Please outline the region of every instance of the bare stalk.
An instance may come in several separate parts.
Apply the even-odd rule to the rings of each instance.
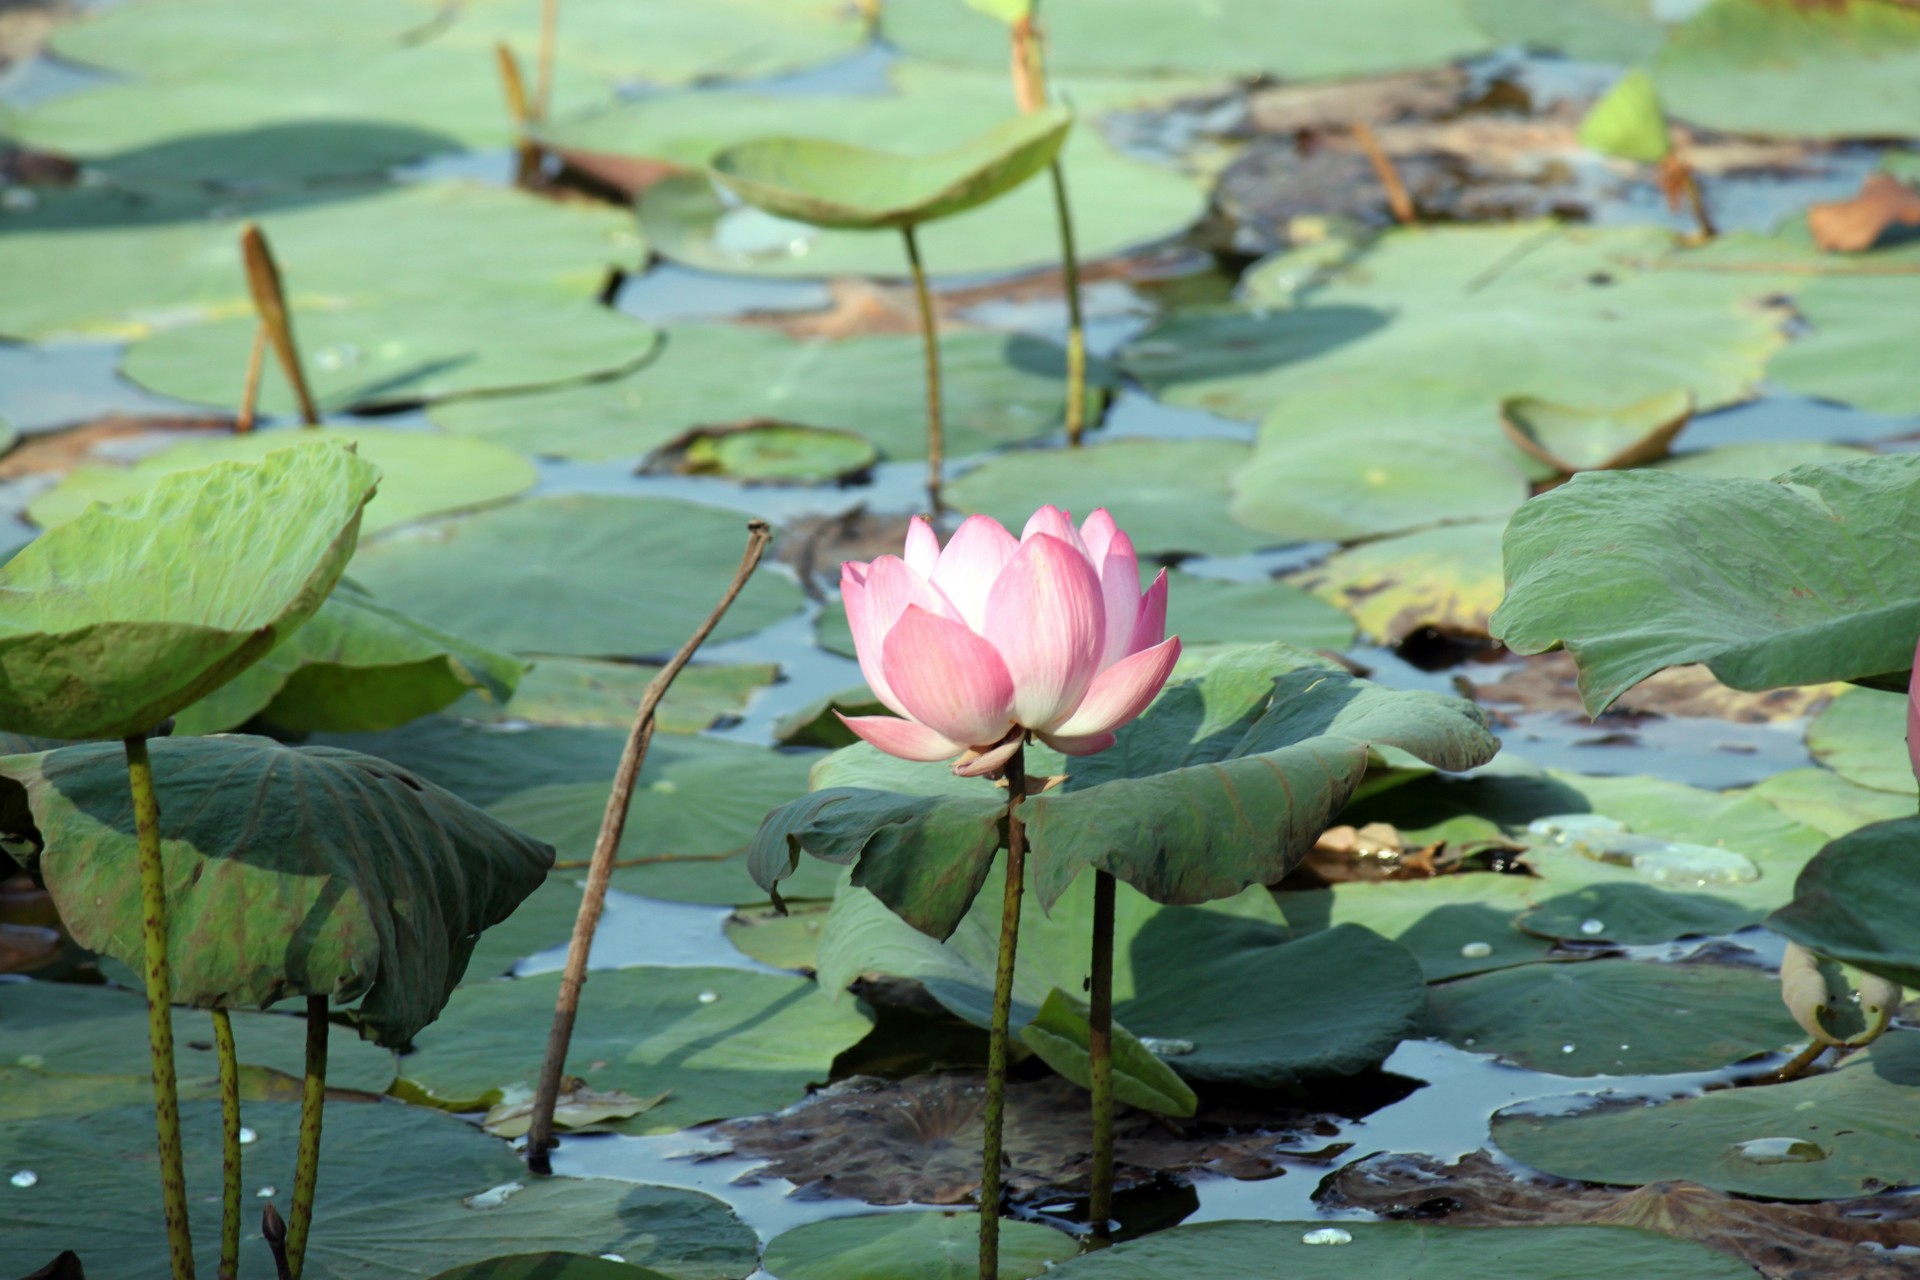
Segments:
[[[249,290],[284,373],[295,394],[303,422],[309,426],[319,425],[320,419],[299,358],[281,275],[264,234],[254,222],[248,222],[241,228],[240,239]]]
[[[497,42],[495,48],[497,66],[508,111],[513,121],[518,141],[516,145],[516,185],[527,186],[538,171],[538,149],[529,136],[535,108],[530,103],[517,60],[505,42]]]
[[[269,340],[266,326],[263,321],[256,329],[245,374],[241,399],[235,423],[235,433],[249,433],[256,423],[258,395],[265,354]]]
[[[543,0],[540,37],[537,55],[535,95],[532,102],[534,119],[545,121],[551,109],[554,78],[554,67],[557,32],[557,0]]]
[[[295,1178],[286,1236],[287,1264],[294,1280],[300,1280],[309,1238],[316,1190],[322,1132],[329,1039],[326,996],[307,996],[305,1066]]]
[[[220,1094],[222,1109],[222,1224],[218,1273],[219,1280],[237,1280],[241,1206],[240,1097],[238,1066],[229,1012],[224,1009],[213,1009],[212,1014],[215,1045],[218,1059]]]
[[[1418,217],[1413,203],[1391,158],[1384,149],[1370,126],[1363,122],[1354,122],[1351,127],[1353,135],[1364,151],[1387,195],[1389,206],[1397,222],[1403,225],[1417,225]]]

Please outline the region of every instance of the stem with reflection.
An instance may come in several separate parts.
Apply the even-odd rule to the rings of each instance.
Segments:
[[[310,1229],[316,1188],[322,1130],[329,1037],[326,996],[307,996],[306,1057],[294,1188],[287,1227],[287,1264],[295,1280],[301,1279]]]
[[[989,1044],[987,1097],[985,1102],[982,1177],[979,1203],[980,1219],[979,1280],[999,1280],[999,1223],[1006,1082],[1013,981],[1024,878],[1025,834],[1019,807],[1025,796],[1024,743],[1013,754],[1003,770],[1007,787],[1007,862]]]
[[[237,1280],[241,1206],[240,1091],[237,1060],[229,1011],[217,1008],[211,1011],[218,1063],[222,1119],[222,1223],[218,1280]]]
[[[1096,869],[1094,887],[1093,929],[1089,992],[1089,1049],[1094,1136],[1089,1205],[1090,1249],[1104,1248],[1110,1245],[1115,1154],[1112,1042],[1112,976],[1117,882],[1111,873]]]
[[[1068,312],[1067,373],[1068,379],[1065,423],[1070,447],[1079,447],[1082,442],[1086,417],[1087,354],[1077,253],[1063,164],[1056,158],[1049,168],[1062,244],[1063,282]]]
[[[942,513],[943,435],[942,394],[935,313],[914,229],[909,225],[901,227],[914,285],[925,350],[928,433],[928,490],[931,516],[937,517]]]
[[[167,903],[157,800],[146,736],[136,734],[123,740],[138,840],[138,864],[142,901],[143,953],[159,1163],[171,1267],[174,1280],[192,1280],[195,1274],[185,1185],[170,997]]]

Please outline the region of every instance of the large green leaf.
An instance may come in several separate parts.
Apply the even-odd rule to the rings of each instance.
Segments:
[[[1386,644],[1396,644],[1421,628],[1432,627],[1444,634],[1471,635],[1484,633],[1489,616],[1501,601],[1501,524],[1497,521],[1469,521],[1365,542],[1334,554],[1321,564],[1294,574],[1289,580],[1351,613],[1365,636]]]
[[[834,1058],[868,1033],[869,1017],[851,1002],[832,1002],[807,979],[730,969],[641,967],[597,972],[588,984],[571,1042],[568,1070],[596,1090],[647,1096],[667,1092],[661,1104],[605,1127],[629,1134],[666,1133],[714,1120],[775,1110],[801,1099],[810,1084],[825,1083]],[[550,1021],[561,975],[549,974],[467,986],[455,993],[440,1021],[418,1038],[417,1051],[403,1059],[401,1095],[452,1110],[470,1110],[531,1097],[544,1050],[544,1038],[525,1033]]]
[[[377,486],[378,469],[335,443],[317,443],[271,453],[258,464],[230,463],[166,478],[140,497],[98,508],[39,538],[0,568],[0,598],[8,603],[0,622],[0,729],[55,738],[119,738],[142,732],[213,690],[265,655],[320,607],[353,551],[362,508]]]
[[[1903,694],[1855,688],[1832,700],[1808,725],[1806,737],[1807,748],[1814,758],[1852,784],[1910,797],[1917,787],[1912,762],[1905,748],[1907,697]]]
[[[507,1146],[455,1118],[396,1104],[333,1103],[326,1108],[307,1275],[433,1277],[451,1266],[516,1251],[571,1250],[614,1253],[677,1280],[742,1280],[756,1265],[755,1235],[720,1200],[695,1192],[603,1179],[532,1179]],[[0,1124],[0,1168],[35,1170],[41,1183],[30,1191],[8,1190],[7,1230],[0,1234],[0,1274],[20,1275],[66,1248],[76,1248],[93,1274],[130,1280],[165,1280],[170,1275],[159,1187],[153,1173],[151,1109],[130,1107],[96,1114],[80,1124],[65,1116]],[[242,1148],[248,1224],[242,1228],[241,1275],[274,1275],[273,1258],[254,1224],[264,1199],[286,1211],[292,1184],[299,1107],[261,1102],[245,1108],[244,1118],[259,1140]],[[217,1102],[198,1102],[181,1107],[188,1184],[210,1192],[192,1198],[193,1234],[201,1274],[214,1275],[219,1240],[220,1118]]]
[[[1914,812],[1912,797],[1858,785],[1825,768],[1802,768],[1777,773],[1750,788],[1750,792],[1795,821],[1820,831],[1831,838],[1846,835],[1868,824],[1903,817]]]
[[[1813,279],[1793,291],[1795,309],[1810,327],[1768,364],[1768,375],[1789,391],[1843,403],[1872,412],[1903,417],[1920,411],[1920,396],[1902,372],[1906,350],[1901,340],[1909,316],[1920,301],[1920,283],[1910,275],[1873,279]]]
[[[771,1280],[970,1280],[978,1275],[979,1223],[978,1214],[924,1211],[846,1216],[808,1224],[786,1231],[769,1242],[762,1262]],[[1042,1224],[1010,1220],[1002,1223],[997,1280],[1029,1280],[1077,1254],[1075,1238]]]
[[[515,652],[595,656],[640,656],[673,652],[709,613],[738,565],[746,521],[738,514],[679,501],[599,495],[547,496],[390,533],[362,548],[353,565],[353,576],[380,598],[400,601],[423,620]],[[713,633],[714,642],[747,634],[797,610],[802,600],[797,585],[770,566],[760,569]]]
[[[300,6],[259,7],[246,0],[144,0],[85,15],[84,20],[62,25],[52,33],[48,45],[62,57],[71,61],[130,74],[159,71],[181,74],[213,70],[230,57],[325,42],[351,43],[370,50],[399,41],[424,21],[420,13],[392,0],[344,0],[324,11]]]
[[[740,199],[775,216],[829,228],[861,230],[910,227],[962,213],[990,202],[1042,172],[1057,156],[1074,121],[1071,112],[1057,107],[1013,117],[948,150],[922,155],[900,154],[824,138],[774,137],[739,143],[716,154],[710,162],[714,180]]]
[[[1492,1140],[1509,1155],[1546,1173],[1583,1180],[1629,1185],[1681,1179],[1740,1194],[1790,1200],[1822,1200],[1867,1195],[1886,1188],[1920,1183],[1920,1146],[1914,1142],[1911,1119],[1920,1084],[1920,1034],[1897,1029],[1826,1073],[1785,1083],[1726,1089],[1649,1106],[1638,1098],[1576,1111],[1567,1099],[1534,1112],[1523,1106],[1494,1115]]]
[[[1310,1221],[1291,1222],[1223,1221],[1176,1227],[1068,1262],[1048,1274],[1069,1280],[1189,1280],[1197,1258],[1204,1258],[1208,1280],[1268,1280],[1276,1275],[1298,1280],[1458,1280],[1494,1276],[1506,1280],[1585,1280],[1608,1274],[1632,1275],[1638,1280],[1752,1280],[1751,1266],[1696,1242],[1623,1226],[1563,1226],[1516,1228],[1451,1227],[1420,1222]]]
[[[383,758],[482,808],[521,791],[555,784],[595,782],[607,787],[615,772],[628,735],[626,730],[607,727],[506,727],[474,723],[442,713],[381,733],[322,735],[315,742]],[[672,756],[672,748],[662,743],[663,759]]]
[[[312,618],[252,667],[176,716],[176,733],[214,733],[238,727],[256,715],[287,731],[363,731],[390,728],[439,710],[473,691],[499,705],[511,697],[527,664],[421,622],[342,581]]]
[[[459,981],[478,932],[506,917],[543,879],[553,851],[385,761],[329,748],[289,748],[258,737],[160,739],[151,744],[169,908],[172,996],[178,1003],[256,1008],[302,993],[352,1003],[366,1034],[384,1044],[403,1045],[435,1016]],[[131,965],[141,963],[141,915],[132,802],[118,745],[98,744],[0,760],[0,807],[11,836],[36,848],[35,865],[76,942]]]
[[[1197,1108],[1197,1096],[1178,1074],[1121,1024],[1109,1024],[1111,1086],[1116,1103],[1172,1116],[1192,1116]],[[1091,1009],[1088,1002],[1057,988],[1050,992],[1020,1034],[1023,1043],[1058,1073],[1086,1089],[1092,1090]]]
[[[1545,6],[1534,0],[1466,0],[1467,11],[1475,22],[1499,43],[1554,50],[1567,56],[1592,62],[1637,63],[1657,52],[1666,37],[1660,18],[1667,10],[1660,0],[1563,0]]]
[[[534,454],[590,460],[636,458],[649,455],[694,428],[768,420],[858,431],[894,461],[924,457],[925,349],[917,336],[877,335],[834,341],[797,341],[773,328],[745,325],[689,324],[670,327],[648,363],[627,376],[509,397],[479,398],[434,405],[432,420],[459,435],[475,436]],[[1064,357],[1057,347],[1034,338],[982,331],[964,331],[940,336],[946,456],[958,457],[1037,437],[1057,427],[1065,400]]]
[[[1710,479],[1649,472],[1585,473],[1524,506],[1508,526],[1505,542],[1507,597],[1493,617],[1493,633],[1523,655],[1563,645],[1578,663],[1581,695],[1590,713],[1597,714],[1640,680],[1667,666],[1700,662],[1734,689],[1757,690],[1832,680],[1905,681],[1920,620],[1920,566],[1907,552],[1907,532],[1920,518],[1920,457],[1902,455],[1796,468],[1771,481]]]
[[[1913,913],[1920,904],[1920,888],[1912,872],[1916,843],[1920,838],[1920,818],[1909,817],[1875,824],[1847,835],[1823,849],[1801,872],[1792,901],[1768,917],[1767,926],[1818,953],[1906,986],[1920,989],[1920,943],[1912,930]]]
[[[591,659],[543,658],[513,688],[511,699],[502,705],[475,692],[454,707],[454,714],[483,723],[511,720],[535,725],[626,728],[632,725],[647,687],[662,669],[659,664],[596,661]],[[744,711],[750,700],[779,677],[779,667],[771,663],[746,663],[730,665],[694,664],[682,669],[654,712],[655,731],[676,734],[697,734]]]
[[[1406,950],[1358,926],[1341,926],[1293,942],[1265,890],[1256,889],[1222,903],[1201,907],[1162,907],[1122,885],[1116,903],[1113,1017],[1134,1035],[1163,1046],[1168,1065],[1185,1078],[1273,1088],[1316,1076],[1351,1074],[1381,1062],[1418,1024],[1427,1000],[1422,972]],[[949,1010],[981,1027],[990,1023],[998,943],[1002,878],[996,869],[972,909],[944,943],[913,929],[864,890],[849,886],[837,898],[821,934],[817,970],[822,985],[837,990],[869,971],[916,979]],[[1023,913],[1015,978],[1013,1025],[1017,1032],[1032,1025],[1053,991],[1081,992],[1087,979],[1092,912],[1092,876],[1083,876],[1044,914],[1030,905]]]
[[[85,461],[28,505],[27,517],[44,528],[59,525],[79,515],[93,502],[110,502],[148,491],[165,475],[227,461],[257,462],[274,450],[315,441],[337,441],[349,445],[380,470],[380,490],[367,504],[361,527],[364,536],[425,517],[490,505],[531,489],[539,476],[533,465],[510,449],[482,441],[456,440],[428,432],[353,425],[252,432],[187,439],[145,456],[131,466]]]
[[[1538,889],[1529,876],[1470,872],[1419,879],[1345,882],[1321,890],[1287,891],[1275,895],[1289,927],[1300,937],[1343,922],[1362,925],[1397,942],[1414,954],[1430,983],[1544,960],[1551,943],[1520,931],[1513,921],[1533,901]]]

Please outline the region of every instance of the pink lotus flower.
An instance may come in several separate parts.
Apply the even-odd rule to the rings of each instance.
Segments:
[[[976,514],[962,523],[944,549],[925,519],[912,520],[903,556],[842,564],[842,593],[862,672],[877,698],[898,716],[840,717],[856,734],[884,752],[917,762],[955,758],[954,772],[968,776],[996,774],[1029,734],[1069,755],[1090,755],[1114,745],[1114,730],[1138,716],[1163,686],[1181,650],[1178,637],[1164,639],[1167,583],[1164,570],[1142,594],[1134,545],[1103,508],[1076,530],[1067,513],[1050,505],[1033,514],[1018,541],[999,522]]]

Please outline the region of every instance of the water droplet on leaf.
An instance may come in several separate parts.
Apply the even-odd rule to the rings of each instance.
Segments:
[[[23,1189],[35,1186],[39,1180],[37,1173],[31,1170],[21,1170],[11,1175],[9,1181],[12,1186]]]
[[[1342,1245],[1351,1243],[1353,1237],[1349,1231],[1338,1227],[1324,1227],[1308,1231],[1301,1236],[1301,1243],[1307,1245]]]
[[[1592,936],[1597,936],[1603,933],[1606,927],[1603,921],[1596,919],[1588,919],[1579,924],[1580,931],[1583,935]]]
[[[1464,944],[1459,950],[1462,957],[1472,959],[1486,958],[1492,955],[1493,951],[1491,944],[1481,941],[1475,941]]]
[[[241,1145],[247,1145],[256,1142],[258,1138],[257,1132],[249,1127],[242,1126],[239,1130],[238,1140]]]
[[[1570,1042],[1562,1045],[1560,1050],[1563,1055],[1568,1055],[1573,1054],[1576,1050],[1576,1046]]]
[[[507,1182],[463,1198],[462,1204],[471,1209],[484,1210],[496,1208],[503,1204],[513,1195],[523,1189],[523,1184],[516,1182]]]
[[[720,998],[719,993],[709,990],[700,992],[697,998],[700,1004],[712,1004],[717,1002]]]
[[[276,1188],[272,1185],[264,1185],[256,1193],[257,1198],[272,1198],[276,1193]]]
[[[314,353],[313,362],[316,368],[324,372],[336,372],[356,365],[360,358],[359,349],[352,344],[341,343],[326,346],[319,349]]]
[[[1731,1149],[1734,1155],[1749,1162],[1759,1164],[1809,1163],[1826,1159],[1829,1153],[1817,1144],[1805,1139],[1785,1137],[1771,1137],[1745,1141],[1734,1145]]]
[[[1190,1040],[1177,1038],[1141,1037],[1140,1042],[1148,1051],[1159,1057],[1183,1056],[1195,1052],[1197,1046]]]

